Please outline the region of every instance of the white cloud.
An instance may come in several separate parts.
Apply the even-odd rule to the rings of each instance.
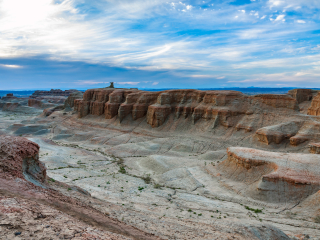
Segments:
[[[307,23],[303,20],[298,20],[295,22],[300,23]]]
[[[152,86],[153,85],[158,85],[160,83],[158,82],[153,82]]]
[[[8,68],[23,68],[23,66],[17,65],[2,64],[1,64],[0,65],[0,66]]]
[[[276,7],[284,4],[285,2],[281,0],[269,0],[269,2],[268,2],[271,8],[274,7]]]
[[[260,37],[261,35],[262,34],[266,32],[266,29],[248,29],[250,30],[245,30],[240,32],[239,35],[240,38],[243,39],[252,39]]]
[[[141,82],[116,82],[117,84],[124,85],[136,85],[140,83]]]
[[[285,21],[285,18],[284,20],[285,16],[286,15],[278,15],[274,21]]]
[[[102,82],[94,80],[79,80],[75,82],[76,84],[81,85],[93,85],[106,83],[108,82]]]

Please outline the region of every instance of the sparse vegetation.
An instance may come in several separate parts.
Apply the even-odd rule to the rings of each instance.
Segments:
[[[120,166],[120,168],[119,173],[126,174],[126,170],[124,166]]]
[[[314,222],[320,224],[320,215],[318,215],[318,216],[314,218]]]
[[[262,209],[254,209],[247,206],[245,206],[246,209],[250,211],[252,211],[256,213],[262,213]]]
[[[151,178],[149,173],[146,177],[142,177],[142,178],[145,182],[146,184],[150,184],[151,182]]]

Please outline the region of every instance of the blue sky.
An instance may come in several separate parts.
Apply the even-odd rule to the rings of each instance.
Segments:
[[[223,0],[207,1],[123,0],[0,0],[0,89],[18,89],[75,88],[80,89],[106,87],[111,80],[119,87],[160,88],[207,88],[230,87],[320,87],[320,0]]]

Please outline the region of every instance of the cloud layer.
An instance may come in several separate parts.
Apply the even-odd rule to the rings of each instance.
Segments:
[[[226,0],[205,1],[121,0],[0,0],[0,74],[7,78],[1,78],[1,89],[12,89],[17,87],[17,82],[26,82],[18,87],[25,88],[32,86],[28,82],[33,81],[38,88],[50,88],[54,81],[56,87],[66,88],[80,86],[84,88],[105,86],[111,80],[123,86],[154,88],[175,87],[185,88],[262,86],[267,87],[285,86],[310,87],[319,87],[320,63],[319,27],[320,17],[320,2],[316,0]],[[84,75],[81,66],[85,66],[87,71]]]

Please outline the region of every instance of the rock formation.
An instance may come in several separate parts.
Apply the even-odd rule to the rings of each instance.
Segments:
[[[237,182],[240,182],[246,186],[242,190],[251,197],[262,200],[272,202],[291,202],[300,201],[320,190],[320,170],[319,166],[320,156],[316,155],[291,153],[280,153],[264,151],[254,149],[237,147],[233,147],[227,149],[228,155],[228,159],[219,164],[218,168],[222,173],[223,176]]]
[[[3,101],[9,100],[16,99],[18,98],[14,96],[13,93],[7,93],[9,94],[5,94],[7,95],[1,98]]]
[[[68,90],[63,91],[59,89],[52,89],[49,91],[44,91],[38,90],[33,93],[30,97],[30,98],[34,98],[48,96],[59,96],[68,97],[71,93],[79,91],[74,89]]]
[[[287,93],[290,95],[295,99],[297,100],[298,104],[299,104],[305,101],[311,101],[313,96],[313,90],[309,89],[294,89],[292,90],[291,90]]]
[[[43,163],[39,162],[39,146],[35,143],[21,137],[1,136],[0,143],[0,171],[3,175],[8,173],[16,177],[25,179],[30,181],[38,185],[38,183],[44,183],[46,178],[46,169]]]
[[[291,122],[282,123],[282,124],[265,127],[257,130],[256,133],[260,141],[265,143],[269,145],[269,144],[273,142],[278,144],[282,142],[284,139],[288,139],[296,135],[300,128],[302,124],[302,122],[298,121],[289,121]]]
[[[130,90],[122,89],[92,89],[88,90],[84,93],[83,100],[75,100],[75,109],[81,119],[89,114],[98,116],[104,115],[106,119],[110,119],[118,115],[121,122],[126,116],[131,115],[133,120],[146,116],[148,125],[149,124],[153,127],[160,127],[172,113],[177,120],[182,116],[185,118],[190,117],[194,125],[199,119],[214,120],[216,126],[220,124],[226,127],[237,126],[237,129],[244,129],[251,131],[252,127],[247,125],[243,122],[238,125],[240,118],[257,112],[261,112],[261,109],[286,109],[289,111],[298,111],[297,101],[288,95],[279,95],[265,94],[254,96],[248,96],[236,91],[210,91],[188,90],[173,90],[157,92],[148,92],[131,89]]]
[[[310,143],[309,146],[310,152],[314,154],[320,154],[320,143]]]
[[[69,108],[73,108],[74,106],[74,100],[78,99],[82,99],[83,97],[83,93],[79,91],[71,93],[65,101],[64,106],[66,109]]]
[[[308,115],[310,115],[319,116],[320,114],[320,92],[313,98],[310,108],[308,110]]]

